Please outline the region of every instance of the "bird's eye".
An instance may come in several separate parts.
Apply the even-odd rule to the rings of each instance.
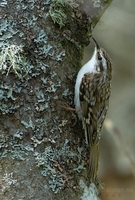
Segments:
[[[98,60],[102,60],[102,57],[100,56],[98,56]]]

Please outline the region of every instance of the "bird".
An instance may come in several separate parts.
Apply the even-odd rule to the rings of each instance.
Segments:
[[[90,60],[82,67],[78,73],[75,85],[75,92],[74,99],[75,109],[77,113],[78,117],[82,122],[83,127],[85,134],[85,138],[89,151],[89,157],[88,162],[89,168],[90,182],[94,182],[96,180],[97,176],[99,156],[99,149],[100,145],[101,131],[109,106],[109,100],[111,91],[112,71],[112,62],[110,57],[104,49],[100,47],[96,40],[92,36],[95,46],[94,52]]]

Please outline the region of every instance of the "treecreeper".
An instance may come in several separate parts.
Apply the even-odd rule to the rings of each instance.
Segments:
[[[99,150],[101,134],[101,130],[108,110],[109,104],[109,100],[111,91],[112,69],[112,63],[110,57],[106,51],[98,45],[97,41],[93,38],[92,38],[94,42],[95,45],[95,49],[92,57],[80,70],[77,76],[75,87],[75,91],[74,102],[76,111],[79,118],[80,119],[81,119],[85,135],[86,143],[88,145],[89,153],[89,163],[88,161],[89,168],[90,182],[95,182],[97,176],[99,156]]]

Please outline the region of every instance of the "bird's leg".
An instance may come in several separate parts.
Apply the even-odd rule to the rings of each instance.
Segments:
[[[76,112],[75,108],[69,107],[69,106],[65,104],[65,105],[62,106],[65,110],[70,111],[72,115],[72,120],[73,118],[74,122],[72,126],[73,127],[76,125],[77,121],[77,117],[75,113]]]
[[[65,105],[62,106],[64,109],[69,111],[74,112],[76,111],[75,108],[69,107],[69,106],[65,104]]]

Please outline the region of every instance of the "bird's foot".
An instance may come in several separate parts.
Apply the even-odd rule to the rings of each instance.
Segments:
[[[65,110],[70,111],[72,115],[72,120],[73,124],[72,122],[72,127],[74,127],[76,125],[77,121],[77,117],[75,113],[76,112],[75,108],[69,107],[69,106],[65,104],[65,105],[62,106]]]

